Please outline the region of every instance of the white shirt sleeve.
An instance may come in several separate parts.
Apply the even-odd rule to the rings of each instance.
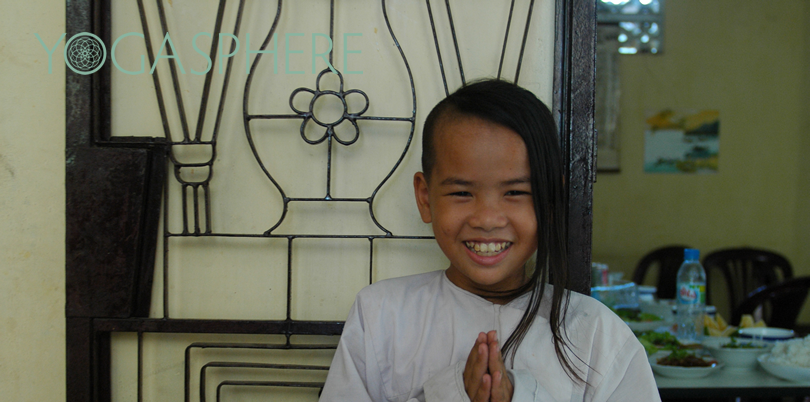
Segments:
[[[632,401],[660,401],[660,397],[647,356],[642,346],[634,338],[628,340],[617,355],[611,368],[596,387],[591,398],[585,398],[595,402],[605,401],[609,402]]]
[[[369,402],[383,401],[381,378],[379,378],[379,370],[376,370],[376,360],[373,354],[369,355],[359,301],[356,300],[349,313],[321,395],[319,399],[320,402],[339,402],[346,401]],[[372,373],[370,379],[368,373]]]
[[[623,376],[619,379],[615,390],[607,399],[608,402],[630,401],[660,401],[660,395],[650,366],[645,352],[642,348],[634,353],[629,354],[630,358]]]
[[[387,401],[383,388],[383,383],[372,342],[366,337],[363,319],[361,303],[356,300],[349,313],[320,398],[318,402],[380,402]],[[415,397],[406,402],[420,402]]]

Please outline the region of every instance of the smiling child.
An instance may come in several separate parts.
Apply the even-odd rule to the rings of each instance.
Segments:
[[[595,299],[567,290],[568,274],[566,242],[564,177],[555,124],[547,107],[529,91],[501,80],[484,80],[463,87],[440,102],[426,118],[423,133],[422,171],[413,176],[416,201],[422,220],[432,225],[436,241],[451,263],[446,270],[376,282],[359,293],[347,319],[320,401],[473,401],[659,401],[658,391],[644,350],[626,324]]]

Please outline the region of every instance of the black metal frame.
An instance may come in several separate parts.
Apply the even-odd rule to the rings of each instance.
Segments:
[[[200,132],[204,113],[200,113],[195,137],[190,135],[183,115],[184,139],[174,142],[163,117],[166,139],[112,137],[110,130],[110,64],[93,75],[66,74],[66,190],[67,396],[67,401],[106,401],[110,399],[110,333],[115,332],[137,332],[140,345],[143,333],[285,334],[288,342],[279,345],[193,344],[187,350],[187,362],[192,349],[217,347],[232,348],[320,348],[324,345],[299,345],[290,343],[290,336],[298,334],[339,335],[342,329],[341,322],[294,321],[290,318],[288,301],[287,320],[280,321],[171,319],[168,314],[168,298],[164,294],[164,319],[147,319],[160,215],[161,195],[169,161],[175,162],[175,175],[184,187],[192,189],[196,195],[202,187],[204,199],[205,228],[201,228],[200,211],[195,195],[194,226],[188,224],[189,211],[184,211],[183,233],[173,234],[164,229],[164,243],[170,236],[212,236],[206,183],[183,182],[177,171],[184,165],[172,159],[171,144],[199,144],[212,146],[211,161],[193,165],[212,167],[216,133],[210,142],[201,141]],[[553,113],[558,122],[569,190],[568,202],[569,254],[574,290],[588,294],[590,283],[591,205],[595,166],[595,142],[593,126],[594,57],[596,32],[595,5],[593,1],[557,0]],[[80,32],[94,32],[106,43],[110,43],[110,0],[67,0],[67,37]],[[369,198],[332,199],[328,187],[324,198],[300,199],[283,196],[285,215],[289,201],[367,201],[373,221],[383,233],[374,235],[344,236],[287,235],[271,233],[281,221],[258,237],[287,238],[289,251],[295,238],[320,237],[367,238],[372,246],[375,239],[424,239],[419,236],[395,236],[373,219],[372,202],[382,183]],[[329,126],[323,139],[331,145],[332,139],[345,146],[354,142],[339,139]],[[218,387],[233,385],[275,386],[280,384],[227,381]],[[274,116],[249,115],[245,106],[245,126],[250,137],[249,120]],[[170,62],[177,102],[181,103],[174,64]],[[206,80],[201,110],[207,106],[210,75]],[[345,118],[352,119],[393,119],[384,117],[363,117],[361,112]],[[416,110],[411,118],[393,118],[411,123],[410,144]],[[274,117],[308,119],[305,111],[297,115]],[[437,40],[436,49],[443,77],[445,73]],[[189,368],[186,364],[186,397],[188,401]],[[434,22],[430,2],[426,1],[432,27]],[[297,383],[285,385],[315,387],[319,384]],[[456,53],[463,82],[463,72],[457,45]],[[452,17],[449,1],[445,1],[451,25]],[[166,29],[165,17],[161,8],[161,26]],[[154,74],[155,86],[160,91],[159,76]],[[127,233],[120,233],[120,224],[127,225]],[[323,367],[285,367],[323,370]],[[143,0],[137,2],[143,16]],[[270,180],[284,193],[265,169]],[[218,16],[217,33],[221,28],[221,20]],[[148,49],[150,64],[155,58]],[[220,103],[216,126],[222,111]],[[245,0],[240,0],[240,15]],[[213,40],[212,55],[217,51]],[[349,91],[332,95],[345,96]],[[120,200],[129,201],[124,208]],[[245,105],[249,102],[246,88]],[[105,176],[111,171],[116,177]],[[525,35],[520,55],[525,47]]]

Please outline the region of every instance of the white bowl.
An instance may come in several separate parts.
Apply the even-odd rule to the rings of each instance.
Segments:
[[[609,285],[596,286],[591,288],[591,296],[611,308],[638,308],[638,300],[637,285],[631,281],[621,280],[616,280],[613,284]]]
[[[719,370],[723,367],[723,363],[717,363],[711,366],[705,367],[685,367],[664,365],[660,365],[656,362],[661,355],[657,354],[650,357],[649,360],[651,366],[654,372],[667,377],[688,379],[705,377]]]
[[[755,369],[757,365],[757,358],[761,355],[770,351],[773,346],[772,344],[765,342],[745,339],[736,341],[739,343],[753,343],[757,348],[724,348],[722,346],[730,342],[730,338],[724,337],[706,337],[702,343],[705,349],[715,358],[720,362],[725,364],[726,369]]]
[[[766,327],[750,327],[748,328],[740,328],[738,331],[738,337],[741,338],[760,340],[771,342],[787,340],[792,338],[796,335],[793,330],[780,328]]]
[[[764,369],[771,374],[779,378],[790,381],[810,381],[810,368],[806,368],[776,364],[769,361],[770,353],[764,354],[758,357],[757,360]]]

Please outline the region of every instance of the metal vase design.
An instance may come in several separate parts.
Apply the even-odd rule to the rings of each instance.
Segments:
[[[330,9],[329,39],[330,43],[328,66],[315,75],[276,75],[285,80],[296,78],[297,87],[285,95],[290,99],[284,110],[271,110],[255,101],[251,95],[268,89],[255,84],[257,75],[270,73],[269,63],[276,63],[276,54],[266,58],[264,52],[277,50],[277,36],[283,34],[278,30],[283,10],[283,2],[279,1],[274,20],[250,66],[250,71],[245,85],[243,108],[245,131],[250,148],[262,171],[280,194],[283,201],[283,211],[279,219],[263,233],[269,237],[283,223],[292,202],[309,202],[367,203],[370,219],[382,233],[369,234],[391,236],[392,232],[378,221],[374,213],[374,202],[379,191],[401,164],[410,146],[414,134],[416,110],[416,98],[411,70],[407,60],[388,19],[385,0],[381,4],[388,34],[399,53],[402,70],[407,73],[412,105],[396,116],[374,116],[369,113],[370,105],[386,101],[370,97],[355,77],[346,73],[345,68],[334,65],[335,42],[332,38],[341,37],[335,31],[335,3]],[[257,141],[258,136],[267,134],[258,132],[254,125],[261,120],[276,120],[291,119],[299,122],[298,133],[302,142],[310,146],[325,145],[325,187],[320,196],[298,196],[285,190],[268,162],[270,158],[267,151]],[[364,136],[377,134],[372,130],[368,130],[366,124],[373,121],[380,122],[407,123],[409,127],[407,140],[397,157],[389,166],[371,170],[390,169],[369,193],[349,196],[335,196],[332,184],[335,178],[334,154],[354,145]],[[316,105],[331,102],[333,112],[322,112]],[[315,40],[313,35],[313,54]],[[343,33],[344,42],[347,34]]]

